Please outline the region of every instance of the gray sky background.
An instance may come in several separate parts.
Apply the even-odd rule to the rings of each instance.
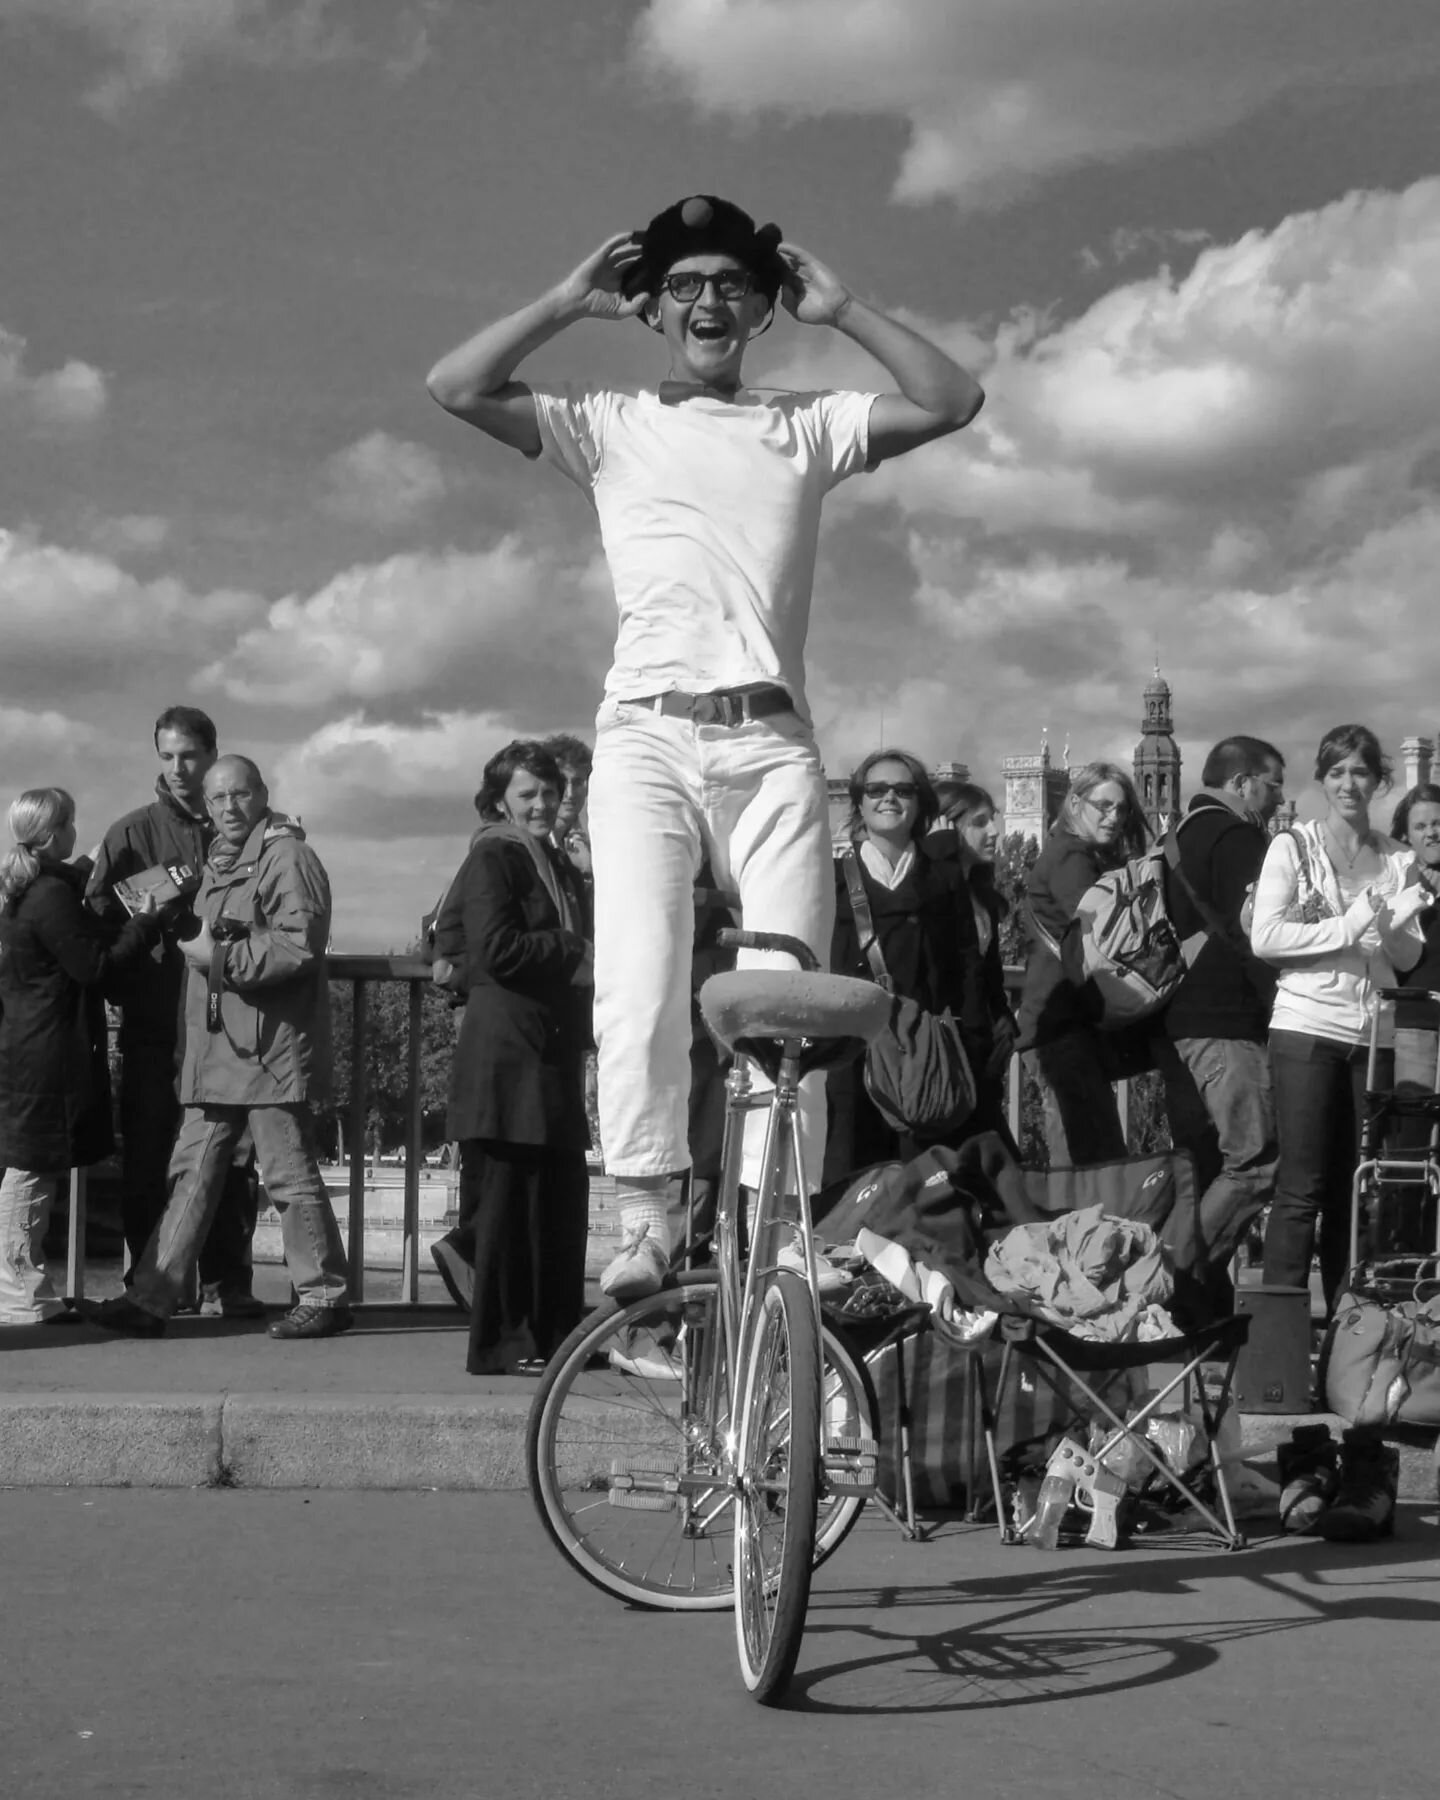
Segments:
[[[592,516],[569,486],[445,418],[423,392],[437,354],[565,273],[594,243],[695,189],[724,193],[817,252],[863,293],[931,331],[977,370],[990,398],[972,430],[839,490],[826,519],[811,638],[810,691],[829,766],[839,773],[880,737],[993,774],[1003,753],[1069,740],[1075,759],[1130,753],[1155,656],[1172,684],[1189,780],[1210,740],[1233,729],[1275,738],[1302,774],[1324,727],[1360,717],[1388,741],[1440,727],[1435,647],[1440,560],[1440,14],[1429,0],[888,0],[71,0],[0,0],[0,632],[0,794],[59,780],[80,797],[82,842],[150,791],[152,717],[176,699],[206,706],[227,744],[257,756],[331,868],[341,949],[400,947],[455,866],[483,759],[516,731],[589,730],[614,624]],[[782,318],[752,354],[755,382],[872,386],[877,373],[839,338]],[[579,326],[534,361],[537,375],[642,380],[656,376],[654,341],[638,325]]]

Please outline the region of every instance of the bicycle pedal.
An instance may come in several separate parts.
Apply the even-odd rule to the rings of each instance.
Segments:
[[[637,1510],[671,1511],[676,1505],[681,1491],[680,1477],[675,1470],[645,1470],[613,1465],[607,1490],[607,1502],[612,1506]]]
[[[832,1491],[850,1494],[869,1494],[875,1491],[877,1484],[878,1445],[875,1440],[864,1436],[830,1438],[824,1445],[823,1464],[825,1480]]]

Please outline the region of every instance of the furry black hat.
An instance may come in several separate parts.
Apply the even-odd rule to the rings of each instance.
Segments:
[[[756,288],[773,306],[787,271],[776,251],[782,235],[779,227],[773,223],[757,228],[750,215],[734,204],[714,195],[693,195],[660,212],[635,236],[641,246],[641,258],[627,273],[625,293],[656,292],[660,281],[676,261],[691,255],[714,253],[732,256],[750,272]]]

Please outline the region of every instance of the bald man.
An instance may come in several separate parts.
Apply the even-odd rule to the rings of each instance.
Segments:
[[[159,1336],[186,1291],[194,1263],[218,1205],[234,1147],[249,1124],[269,1198],[279,1211],[285,1256],[299,1303],[269,1328],[277,1338],[319,1338],[342,1332],[352,1325],[345,1254],[316,1157],[313,1107],[328,1095],[331,1069],[326,953],[332,915],[328,877],[297,823],[272,810],[260,769],[247,757],[226,754],[215,762],[204,778],[204,799],[215,829],[195,907],[200,929],[182,945],[187,966],[181,1125],[171,1160],[167,1208],[136,1265],[131,1293],[86,1310],[100,1325],[130,1336]]]

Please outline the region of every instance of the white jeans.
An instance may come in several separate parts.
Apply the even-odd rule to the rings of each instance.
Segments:
[[[797,936],[827,965],[835,909],[825,776],[811,730],[790,712],[729,727],[664,716],[636,703],[608,702],[600,709],[589,803],[596,913],[595,1004],[601,1135],[607,1172],[618,1177],[653,1177],[689,1168],[688,1115],[695,879],[703,857],[708,857],[716,885],[739,893],[746,928]],[[817,1180],[824,1149],[824,1076],[820,1073],[802,1083],[801,1132],[807,1177]],[[745,1179],[757,1183],[765,1114],[756,1112],[747,1123]],[[778,959],[747,950],[739,958],[747,967]]]
[[[0,1325],[30,1325],[65,1310],[45,1268],[42,1245],[56,1189],[55,1176],[7,1168],[0,1183]]]

